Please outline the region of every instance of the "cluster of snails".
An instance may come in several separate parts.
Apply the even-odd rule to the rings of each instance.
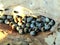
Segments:
[[[19,34],[23,34],[30,33],[30,35],[34,35],[33,36],[37,34],[38,32],[45,31],[43,32],[47,31],[51,31],[49,30],[53,27],[51,26],[54,26],[55,22],[54,20],[47,17],[41,15],[34,17],[36,15],[32,16],[33,15],[32,11],[28,9],[21,6],[17,6],[12,9],[11,14],[12,15],[7,15],[3,14],[5,13],[5,8],[4,10],[2,3],[0,6],[0,23],[2,23],[12,26],[12,28],[17,30],[19,33]],[[29,15],[30,15],[30,16],[29,17]]]
[[[53,27],[51,26],[54,26],[55,22],[54,20],[47,17],[41,16],[42,15],[38,16],[37,17],[37,18],[30,16],[26,16],[22,19],[21,24],[21,26],[19,22],[16,23],[14,20],[12,15],[3,15],[0,19],[0,23],[3,23],[11,26],[15,28],[13,29],[16,29],[19,33],[20,34],[30,33],[30,35],[36,35],[38,32],[45,31],[43,32],[47,31],[51,31],[49,30]],[[20,17],[18,16],[16,17],[21,18],[21,15]]]

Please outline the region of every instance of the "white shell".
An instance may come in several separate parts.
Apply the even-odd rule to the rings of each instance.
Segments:
[[[23,24],[19,22],[18,21],[18,25],[21,26]]]
[[[17,27],[17,24],[13,24],[12,26],[12,30],[13,29]]]
[[[6,19],[4,23],[6,24],[9,24],[9,21],[7,20]]]
[[[20,27],[18,26],[16,28],[18,32],[20,29]]]
[[[23,34],[23,31],[21,30],[19,30],[19,34]]]

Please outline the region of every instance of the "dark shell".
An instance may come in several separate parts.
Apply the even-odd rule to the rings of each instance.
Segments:
[[[29,28],[28,30],[27,26],[25,29],[24,27],[24,33],[28,33]]]
[[[46,25],[43,27],[44,31],[49,31],[51,28],[51,26],[49,25],[44,24]]]
[[[32,20],[31,23],[34,24],[37,22],[34,20]]]
[[[37,18],[36,20],[37,22],[41,22],[41,18]]]
[[[47,17],[45,19],[46,24],[47,23],[51,20]]]
[[[41,31],[37,28],[39,27],[34,27],[34,31],[39,32]]]
[[[36,26],[34,24],[30,24],[31,29],[32,28]]]
[[[22,24],[21,27],[24,28],[27,26],[24,24]]]
[[[3,20],[0,19],[0,23],[3,23]]]
[[[43,25],[41,23],[37,22],[36,21],[36,25],[37,27],[41,27]]]
[[[2,19],[6,19],[7,17],[7,15],[2,15],[4,16],[0,17]]]
[[[42,22],[45,22],[45,18],[47,17],[42,16],[41,19]]]
[[[31,22],[33,18],[32,17],[28,17],[27,20],[27,22]]]
[[[27,22],[27,18],[25,18],[21,20],[23,21],[21,22],[26,23]]]
[[[30,27],[30,24],[28,23],[26,23],[26,27]]]
[[[11,15],[7,15],[7,19],[12,19],[14,17]]]
[[[29,34],[32,30],[32,28],[29,28],[28,30]]]
[[[52,19],[49,23],[50,26],[54,26],[55,25],[55,21],[53,20]]]
[[[36,34],[36,32],[35,31],[31,31],[30,34],[30,35],[35,36]]]

